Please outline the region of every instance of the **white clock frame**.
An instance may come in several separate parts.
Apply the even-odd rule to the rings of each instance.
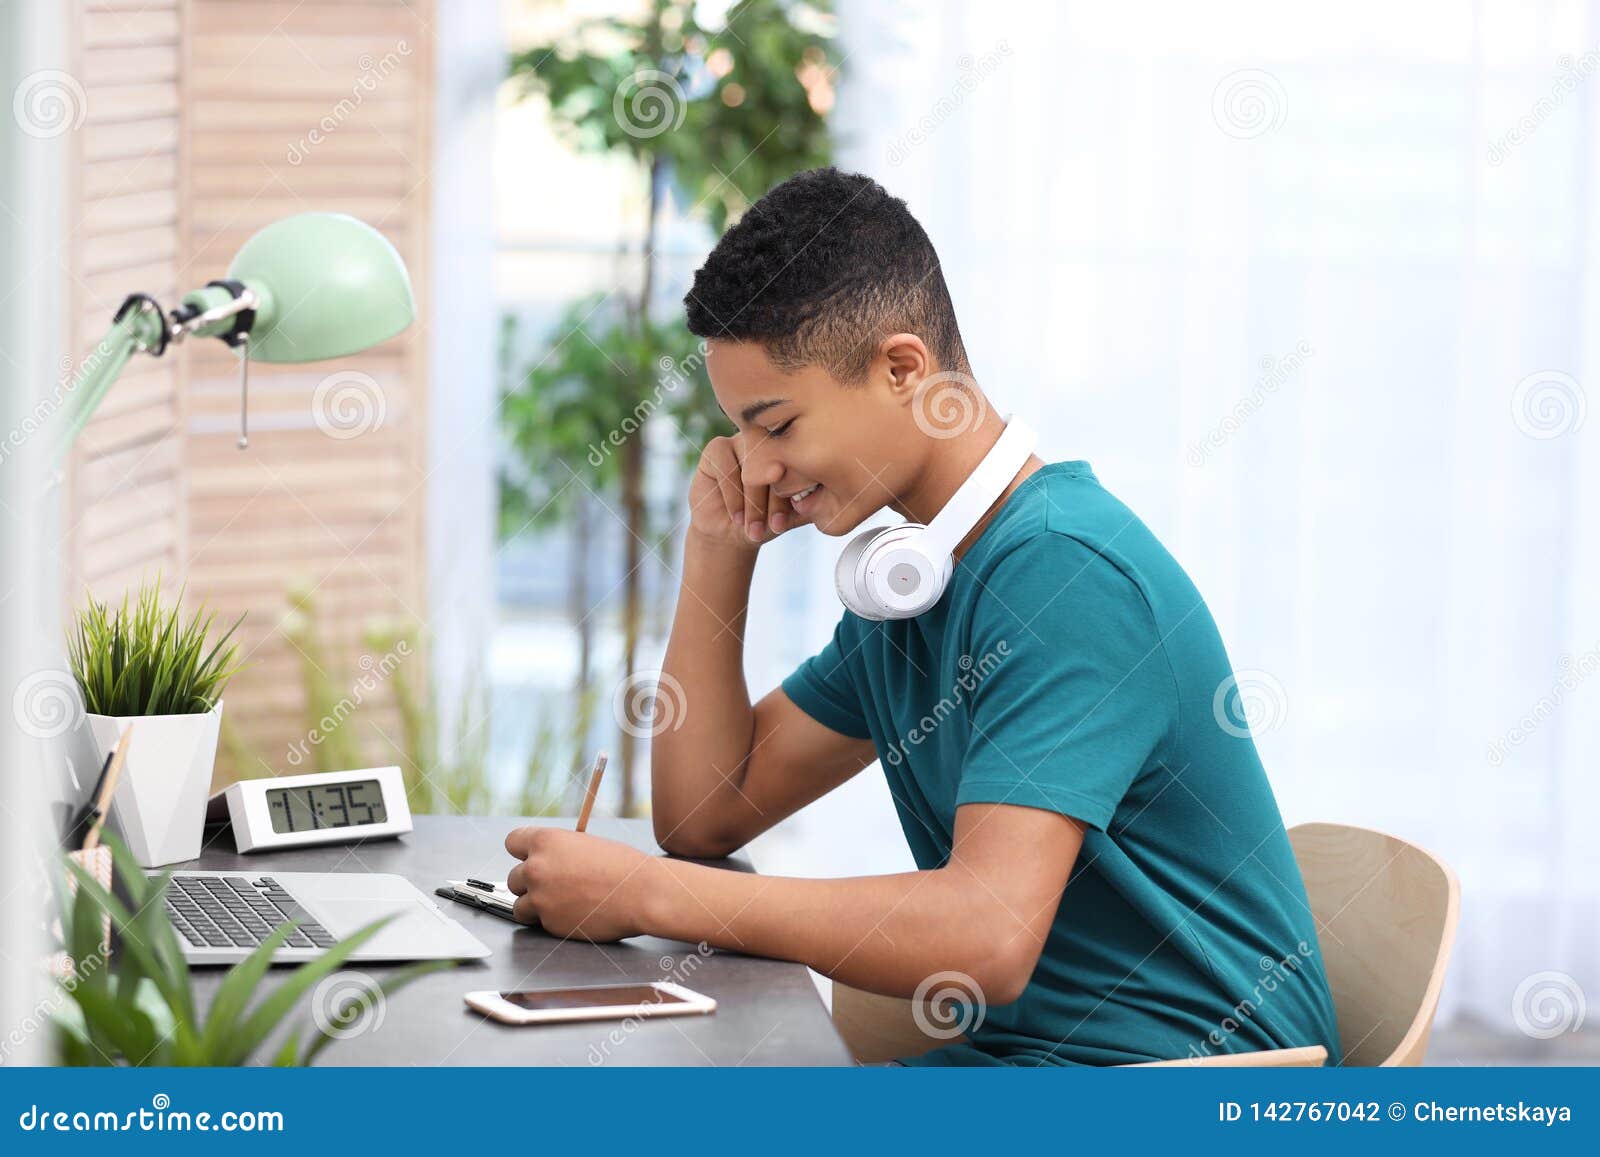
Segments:
[[[397,766],[384,767],[311,774],[257,778],[236,782],[211,798],[214,806],[219,798],[224,800],[238,853],[265,850],[353,842],[399,835],[414,830],[401,771]],[[273,830],[266,794],[271,791],[349,782],[359,780],[378,780],[387,819],[383,822],[279,833]]]

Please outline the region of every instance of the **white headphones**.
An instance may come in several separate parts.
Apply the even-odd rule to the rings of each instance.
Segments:
[[[1004,432],[977,467],[928,526],[911,522],[866,529],[851,540],[836,563],[836,590],[845,607],[863,619],[882,621],[914,618],[938,604],[954,570],[952,552],[1026,464],[1035,446],[1036,434],[1022,422],[1008,415]]]

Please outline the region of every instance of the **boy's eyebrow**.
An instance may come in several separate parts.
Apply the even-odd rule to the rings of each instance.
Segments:
[[[752,422],[759,415],[769,409],[787,403],[790,399],[782,398],[769,399],[758,402],[746,407],[742,412],[742,419],[745,424]]]

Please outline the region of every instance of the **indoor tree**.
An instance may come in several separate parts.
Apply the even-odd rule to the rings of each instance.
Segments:
[[[661,530],[651,525],[645,489],[646,432],[655,421],[675,424],[689,469],[699,447],[724,420],[701,374],[696,341],[684,328],[676,302],[669,322],[654,316],[658,285],[657,236],[669,195],[717,234],[762,192],[796,172],[827,163],[831,153],[827,124],[837,72],[830,1],[740,0],[714,25],[702,24],[690,0],[649,0],[637,16],[584,19],[546,42],[532,44],[510,57],[510,77],[519,98],[544,97],[557,130],[580,151],[626,156],[639,177],[646,207],[639,247],[627,247],[631,270],[614,292],[573,303],[532,368],[510,375],[502,405],[502,426],[510,454],[501,479],[503,531],[560,520],[575,526],[574,618],[580,633],[579,695],[587,693],[592,648],[585,569],[597,500],[612,504],[624,526],[622,635],[624,675],[635,668],[641,631],[644,551]],[[625,726],[617,739],[623,812],[637,811],[636,736]]]

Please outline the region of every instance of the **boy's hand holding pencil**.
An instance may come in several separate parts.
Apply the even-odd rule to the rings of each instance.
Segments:
[[[616,940],[643,932],[640,914],[652,857],[627,844],[585,834],[606,764],[606,754],[600,753],[593,767],[575,831],[540,824],[513,829],[504,840],[507,852],[521,861],[511,869],[505,886],[519,897],[513,911],[520,923],[538,922],[550,934],[599,942]]]

